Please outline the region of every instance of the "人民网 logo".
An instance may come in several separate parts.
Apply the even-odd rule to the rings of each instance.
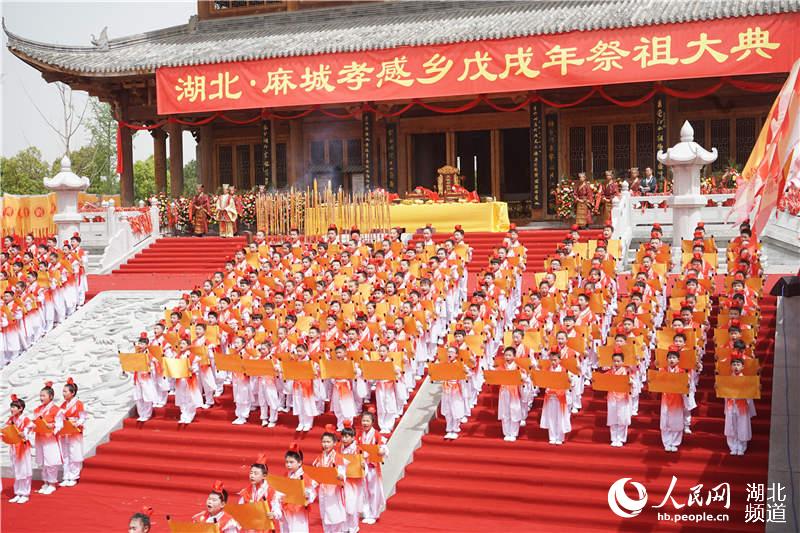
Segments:
[[[622,518],[632,518],[640,514],[647,502],[648,497],[646,489],[642,484],[631,480],[631,478],[621,478],[612,484],[608,492],[608,504],[613,513]],[[630,498],[625,492],[625,486],[628,481],[636,489],[638,496],[637,500]]]

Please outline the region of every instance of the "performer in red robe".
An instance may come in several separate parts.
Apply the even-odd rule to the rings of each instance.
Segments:
[[[204,187],[202,184],[198,186],[197,192],[190,203],[189,216],[193,226],[194,235],[201,236],[208,232],[208,220],[211,210],[210,197],[204,192]]]

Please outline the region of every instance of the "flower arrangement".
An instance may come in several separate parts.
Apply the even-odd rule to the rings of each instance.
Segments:
[[[701,178],[701,194],[721,194],[735,192],[739,181],[741,177],[735,166],[730,166],[720,175],[711,174]]]
[[[569,219],[575,217],[575,183],[566,177],[562,177],[559,181],[556,187],[551,194],[555,197],[556,209],[556,215],[562,219]]]
[[[780,199],[778,205],[778,209],[787,213],[793,216],[800,216],[800,188],[795,183],[791,183],[788,188]]]

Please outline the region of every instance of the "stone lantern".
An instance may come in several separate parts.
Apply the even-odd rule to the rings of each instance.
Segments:
[[[685,121],[680,131],[680,142],[665,152],[659,151],[657,155],[658,161],[671,168],[673,176],[673,196],[671,204],[673,209],[672,248],[673,263],[679,270],[681,266],[681,243],[683,239],[691,240],[697,223],[701,221],[701,211],[708,201],[700,192],[700,173],[703,166],[713,163],[718,156],[716,147],[709,152],[694,141],[694,131],[689,122]]]
[[[86,177],[81,177],[71,171],[71,160],[66,154],[61,161],[61,171],[52,178],[43,178],[44,185],[47,189],[56,193],[57,212],[54,216],[54,221],[56,225],[59,245],[70,238],[74,233],[79,232],[82,217],[78,211],[78,195],[89,187],[91,181]]]

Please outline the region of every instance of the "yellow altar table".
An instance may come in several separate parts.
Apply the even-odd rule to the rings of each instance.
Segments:
[[[504,202],[486,202],[484,203],[460,203],[414,204],[408,205],[402,204],[390,206],[390,219],[392,227],[403,227],[409,232],[413,232],[430,224],[439,232],[450,232],[456,224],[460,224],[465,232],[506,232],[509,227],[508,205]]]

